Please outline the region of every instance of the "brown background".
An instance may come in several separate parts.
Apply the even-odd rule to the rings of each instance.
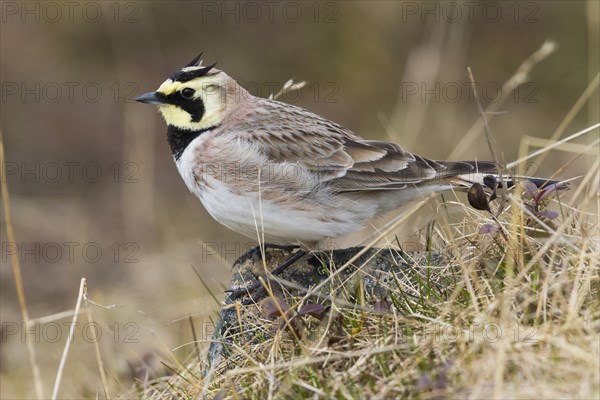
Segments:
[[[30,318],[38,318],[73,309],[81,277],[87,277],[92,299],[104,305],[118,305],[112,309],[93,308],[102,333],[100,345],[114,393],[131,389],[129,362],[160,372],[158,361],[184,360],[194,351],[188,317],[191,313],[200,339],[206,341],[211,329],[210,320],[218,306],[192,271],[192,264],[219,298],[230,277],[229,265],[253,242],[227,230],[211,219],[198,200],[188,192],[176,170],[164,138],[165,126],[153,108],[132,102],[133,95],[153,89],[202,50],[207,62],[219,61],[219,66],[255,94],[266,96],[292,77],[309,82],[293,102],[342,124],[367,138],[394,140],[411,150],[433,158],[446,159],[479,116],[468,86],[467,66],[472,67],[486,106],[496,101],[497,91],[525,59],[551,38],[559,49],[533,69],[527,84],[512,94],[491,123],[497,149],[507,162],[517,158],[520,140],[525,134],[549,139],[598,70],[598,7],[596,1],[475,2],[470,12],[462,3],[414,2],[278,2],[274,4],[234,2],[77,2],[72,11],[62,2],[2,3],[0,75],[2,82],[1,125],[4,135],[7,178]],[[3,216],[0,294],[3,333],[0,356],[1,397],[25,397],[34,395],[14,284]],[[89,333],[79,328],[69,357],[61,391],[66,397],[94,396],[101,386]],[[45,390],[49,396],[68,330],[69,317],[37,324],[26,337],[34,341]],[[567,135],[598,121],[597,99],[567,126]],[[418,243],[418,232],[431,218],[431,211],[396,232],[401,241]],[[490,158],[484,137],[455,152],[455,158]],[[573,155],[556,151],[536,168],[541,175],[549,175]],[[589,162],[583,157],[560,174],[563,178],[585,173]],[[343,240],[342,245],[356,244],[373,229]],[[80,328],[88,322],[83,314]]]

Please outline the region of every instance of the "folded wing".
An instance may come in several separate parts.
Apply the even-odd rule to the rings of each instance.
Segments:
[[[298,107],[270,100],[262,108],[265,117],[260,123],[246,126],[243,130],[250,140],[262,143],[270,159],[274,162],[300,163],[318,176],[322,184],[330,186],[334,192],[394,190],[438,180],[442,183],[451,181],[462,175],[497,173],[496,163],[471,161],[451,162],[434,161],[408,152],[396,144],[382,141],[365,140],[344,127],[327,120]],[[254,115],[252,119],[255,123],[258,116]]]

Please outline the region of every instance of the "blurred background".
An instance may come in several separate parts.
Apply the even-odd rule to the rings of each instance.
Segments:
[[[413,151],[435,159],[485,159],[491,157],[484,137],[478,132],[464,139],[479,118],[466,67],[472,69],[483,106],[496,110],[489,116],[497,151],[506,162],[517,159],[523,135],[550,139],[598,72],[599,2],[571,1],[375,2],[218,2],[214,1],[128,2],[38,2],[2,1],[0,41],[1,119],[5,156],[1,178],[8,183],[15,241],[6,238],[6,218],[2,215],[0,390],[1,398],[29,398],[36,395],[25,340],[33,343],[45,398],[50,395],[82,277],[87,278],[90,299],[102,306],[92,305],[93,325],[81,314],[64,372],[60,397],[74,398],[104,396],[93,343],[95,330],[112,395],[133,389],[135,380],[170,373],[162,365],[176,366],[206,349],[219,303],[209,295],[209,288],[220,301],[230,278],[230,267],[237,257],[256,244],[216,223],[180,179],[165,139],[165,125],[154,108],[133,102],[135,95],[155,89],[173,72],[203,50],[205,62],[219,61],[219,66],[253,94],[264,97],[279,90],[290,77],[308,82],[304,88],[280,99],[301,106],[337,122],[370,139],[392,140]],[[563,127],[562,138],[598,121],[598,91]],[[15,252],[19,260],[31,326],[23,326],[10,258]],[[528,172],[550,176],[574,154],[555,151],[541,163],[529,165]],[[431,218],[431,211],[412,220],[395,233],[402,241],[415,235]],[[561,179],[587,173],[590,162],[583,156],[560,172]],[[344,246],[355,245],[374,230],[370,227],[338,244]],[[528,75],[519,86],[513,75],[527,59]],[[538,51],[549,39],[557,45],[553,53],[547,44],[541,55]],[[197,350],[193,344],[192,323],[199,341]]]

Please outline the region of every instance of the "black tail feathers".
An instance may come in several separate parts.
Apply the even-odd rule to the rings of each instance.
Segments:
[[[562,190],[570,188],[568,182],[565,182],[543,178],[529,177],[521,176],[523,177],[506,177],[505,181],[508,188],[511,188],[515,186],[517,182],[531,182],[539,189],[549,189]],[[483,177],[483,184],[487,187],[493,190],[503,187],[498,175],[489,174]]]

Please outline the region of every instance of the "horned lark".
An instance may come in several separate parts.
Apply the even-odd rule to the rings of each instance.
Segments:
[[[204,66],[199,62],[201,54],[165,81],[156,91],[138,96],[137,101],[157,105],[168,126],[167,138],[179,172],[190,191],[197,196],[214,219],[231,229],[254,239],[261,238],[267,243],[285,245],[314,243],[324,239],[342,236],[357,230],[375,216],[395,209],[408,202],[436,192],[452,189],[469,189],[475,182],[490,187],[497,172],[497,164],[484,161],[434,161],[406,151],[394,143],[364,139],[348,129],[299,107],[273,100],[253,96],[228,75],[213,65]],[[533,179],[537,186],[547,183],[542,179]]]

